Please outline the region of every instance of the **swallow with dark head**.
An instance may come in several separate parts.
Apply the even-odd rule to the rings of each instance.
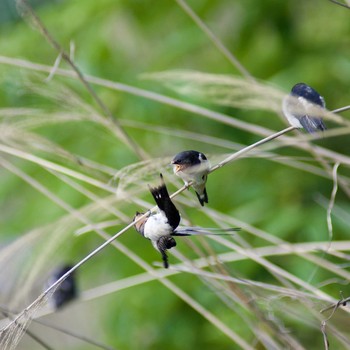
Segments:
[[[176,242],[172,235],[180,222],[180,216],[179,212],[171,200],[168,193],[162,174],[160,174],[161,184],[159,187],[151,188],[150,186],[150,191],[159,209],[159,212],[155,214],[150,214],[141,219],[134,224],[136,230],[143,236],[151,241],[154,248],[161,253],[165,268],[168,268],[168,260],[166,250],[176,246]],[[136,212],[134,219],[135,221],[145,213]]]
[[[320,116],[325,108],[325,103],[324,99],[316,90],[304,83],[299,83],[294,85],[289,95],[284,98],[282,105],[282,109],[284,114],[291,126],[298,128],[304,128],[309,133],[326,130],[325,124]]]
[[[167,252],[167,250],[177,246],[174,237],[179,236],[206,235],[212,235],[214,231],[222,231],[226,232],[239,231],[241,228],[218,229],[195,227],[179,227],[180,219],[180,214],[170,197],[162,175],[160,173],[161,185],[154,188],[150,187],[150,191],[158,207],[158,213],[148,213],[148,214],[137,212],[134,218],[134,227],[142,236],[150,240],[155,249],[160,251],[165,269],[169,267]]]
[[[188,150],[176,154],[171,162],[173,166],[173,170],[175,174],[181,178],[184,182],[187,187],[191,182],[201,206],[204,206],[204,203],[208,203],[208,197],[207,193],[206,188],[207,177],[210,170],[210,164],[207,158],[203,153],[196,151],[192,150]]]
[[[55,309],[60,309],[68,303],[76,298],[78,294],[77,290],[77,286],[75,274],[75,271],[74,271],[64,279],[54,291],[50,300],[50,304],[51,303]],[[72,269],[73,265],[64,265],[57,268],[52,274],[50,278],[47,282],[47,286],[54,284],[58,280],[70,270]]]

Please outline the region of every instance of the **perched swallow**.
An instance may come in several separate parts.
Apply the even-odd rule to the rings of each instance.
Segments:
[[[204,203],[208,203],[208,197],[206,187],[207,176],[209,172],[210,168],[210,164],[206,157],[203,153],[192,150],[180,152],[176,155],[171,162],[173,166],[174,173],[181,178],[184,182],[186,186],[191,182],[193,187],[195,191],[201,206],[204,206]]]
[[[321,112],[320,109],[325,109],[325,102],[323,97],[311,87],[303,83],[297,83],[292,89],[290,94],[284,98],[282,106],[283,112],[291,126],[298,128],[304,128],[309,133],[326,130],[326,126],[323,122],[322,118],[316,115]]]
[[[150,191],[159,209],[159,212],[155,214],[150,214],[134,224],[137,231],[143,236],[151,241],[153,246],[161,253],[165,268],[168,268],[168,260],[166,250],[176,246],[176,241],[172,236],[175,230],[178,226],[180,222],[180,216],[179,212],[171,200],[164,182],[162,174],[160,174],[161,180],[161,186],[154,188],[150,187]],[[145,213],[136,212],[134,219],[134,221]]]
[[[155,249],[161,253],[165,269],[169,267],[168,258],[166,252],[169,249],[176,246],[176,242],[174,236],[208,235],[213,234],[213,233],[209,231],[221,230],[222,231],[236,231],[240,230],[239,228],[221,229],[208,229],[197,227],[178,227],[180,222],[180,214],[176,207],[170,199],[162,174],[160,174],[161,182],[161,186],[154,188],[150,187],[150,191],[159,209],[158,213],[154,214],[150,213],[138,221],[134,225],[136,230],[144,237],[150,240]],[[134,221],[138,220],[145,213],[136,212],[134,219]]]
[[[75,277],[75,272],[74,272],[68,276],[56,289],[53,293],[51,299],[50,299],[55,309],[60,309],[69,302],[77,297],[77,289]],[[73,266],[67,265],[60,267],[55,270],[50,278],[47,282],[48,287],[54,283],[70,270]]]

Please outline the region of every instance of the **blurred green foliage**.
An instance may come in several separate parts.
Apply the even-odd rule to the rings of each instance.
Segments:
[[[70,41],[75,45],[75,62],[83,73],[135,86],[199,104],[220,112],[276,130],[283,128],[285,124],[274,115],[264,112],[216,106],[207,101],[194,101],[166,89],[160,84],[140,78],[140,74],[181,68],[213,73],[238,75],[237,71],[174,1],[106,0],[72,0],[46,3],[36,9],[46,26],[59,43],[68,51]],[[325,98],[330,110],[349,104],[350,48],[350,12],[327,1],[310,1],[192,0],[188,4],[255,78],[274,84],[287,92],[296,83],[302,81],[314,86]],[[332,181],[266,159],[252,158],[238,161],[211,175],[208,184],[210,206],[291,242],[301,242],[327,240],[326,211],[314,200],[319,193],[328,199],[332,189]],[[233,349],[232,343],[187,305],[158,283],[152,282],[111,295],[98,302],[101,337],[119,349]],[[144,98],[95,87],[96,92],[120,121],[136,121],[206,134],[245,144],[259,140],[256,136]],[[6,243],[32,229],[58,219],[64,212],[44,196],[7,171],[1,168],[1,239]],[[138,161],[137,157],[104,128],[90,122],[82,123],[73,122],[41,126],[35,131],[75,154],[118,169]],[[25,59],[52,66],[58,54],[31,24],[14,16],[13,1],[0,2],[0,53],[4,56]],[[4,108],[25,107],[42,108],[49,112],[58,108],[60,103],[32,92],[28,86],[29,81],[43,82],[44,76],[31,76],[26,70],[2,64],[0,68],[0,106]],[[107,249],[81,271],[81,284],[83,289],[131,275],[142,271],[114,249]],[[143,146],[152,157],[169,157],[184,149],[198,149],[209,154],[229,152],[221,147],[126,127],[127,132]],[[45,184],[74,208],[79,208],[87,202],[85,197],[34,164],[14,160],[22,170]],[[61,254],[74,261],[81,259],[102,241],[98,238],[87,235],[69,241]],[[159,260],[158,254],[148,243],[132,232],[119,239],[147,261]],[[206,290],[191,277],[179,279],[178,283],[185,289],[190,289],[199,300],[207,298],[209,304],[212,291]],[[220,306],[219,313],[237,333],[249,333],[232,311]],[[64,84],[88,103],[94,103],[79,82],[54,77],[54,81]],[[258,277],[267,273],[251,261],[232,268],[236,273]],[[340,152],[348,152],[350,145],[348,136],[317,141]],[[339,220],[334,219],[336,240],[347,239],[348,228]],[[321,333],[317,330],[307,340],[309,349],[320,349],[322,342]],[[292,265],[294,273],[306,279],[313,270],[312,265]],[[185,213],[199,226],[203,223],[197,207]],[[341,191],[337,197],[337,203],[349,210],[348,199]],[[279,152],[286,155],[305,156],[302,151],[286,148]],[[253,247],[263,243],[242,233]],[[136,208],[131,207],[130,218]],[[110,181],[107,175],[102,181]]]

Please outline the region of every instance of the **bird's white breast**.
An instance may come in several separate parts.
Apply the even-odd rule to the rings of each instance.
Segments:
[[[176,175],[177,175],[183,179],[183,180],[186,184],[190,182],[191,181],[196,185],[198,185],[205,184],[206,180],[207,179],[203,179],[203,176],[207,174],[210,168],[210,164],[208,160],[202,160],[201,164],[189,167],[177,172]]]
[[[157,213],[157,214],[150,216],[145,224],[144,229],[144,237],[149,239],[153,241],[157,241],[160,237],[170,235],[173,231],[172,227],[170,226],[166,217],[163,213]]]
[[[284,114],[288,121],[290,125],[295,127],[298,128],[302,128],[302,126],[299,120],[296,116],[295,113],[296,115],[299,109],[299,114],[300,112],[300,105],[298,105],[298,102],[303,102],[296,98],[292,96],[286,96],[283,100],[282,109]],[[306,99],[301,99],[304,100]]]

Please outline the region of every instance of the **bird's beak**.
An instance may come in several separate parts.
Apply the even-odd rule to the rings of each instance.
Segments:
[[[177,164],[172,162],[172,163],[174,167],[174,172],[176,173],[181,170],[182,166],[181,168],[181,165]]]

